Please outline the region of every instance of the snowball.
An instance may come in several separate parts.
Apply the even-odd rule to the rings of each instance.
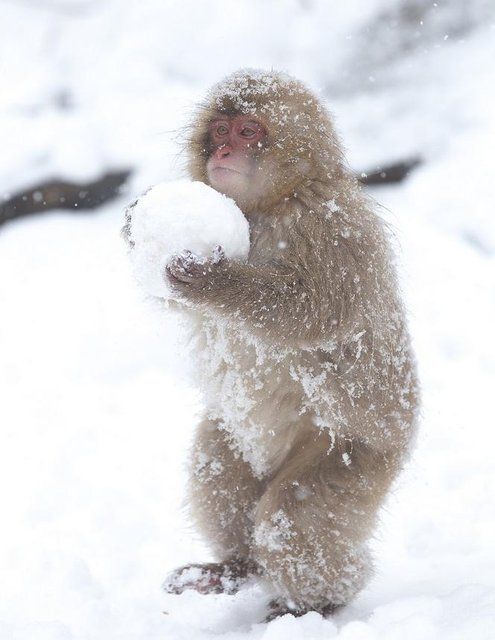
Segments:
[[[165,267],[172,257],[184,250],[189,250],[194,254],[202,258],[212,258],[214,250],[219,244],[223,249],[227,258],[246,260],[249,250],[249,226],[246,219],[233,200],[219,193],[203,183],[183,180],[173,182],[161,183],[151,188],[130,208],[129,239],[133,245],[130,255],[134,273],[139,283],[148,294],[169,299],[173,294],[165,276]]]

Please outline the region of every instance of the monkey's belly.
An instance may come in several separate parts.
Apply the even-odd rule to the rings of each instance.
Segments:
[[[216,422],[228,435],[233,448],[249,463],[257,476],[262,477],[274,471],[285,457],[290,448],[296,431],[301,421],[301,390],[290,375],[292,352],[270,347],[215,317],[215,322],[207,321],[203,323],[203,347],[198,354],[201,368],[201,378],[208,417]]]
[[[197,329],[201,337],[197,352],[200,368],[200,374],[208,417],[216,422],[228,435],[232,448],[248,462],[258,477],[269,475],[277,470],[291,448],[298,430],[307,425],[317,429],[327,429],[332,437],[355,438],[378,450],[406,452],[414,435],[417,416],[414,375],[398,368],[380,387],[370,385],[383,367],[379,362],[373,364],[374,375],[370,375],[370,362],[343,362],[342,368],[350,373],[335,375],[331,361],[314,350],[288,349],[268,344],[217,316],[203,318]]]

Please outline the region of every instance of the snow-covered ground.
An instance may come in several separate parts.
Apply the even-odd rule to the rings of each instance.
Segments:
[[[487,2],[451,3],[408,2],[432,9],[408,31],[376,29],[381,13],[400,9],[400,0],[350,0],[338,8],[320,0],[295,0],[227,2],[92,0],[26,1],[0,4],[0,141],[0,191],[7,193],[56,174],[75,179],[93,177],[106,167],[131,166],[136,170],[127,194],[93,214],[54,213],[13,222],[0,228],[0,491],[0,640],[248,639],[437,640],[490,640],[495,637],[495,484],[493,394],[495,387],[495,202],[493,150],[495,146],[495,20]],[[169,312],[142,299],[133,282],[120,233],[123,207],[137,191],[158,180],[179,178],[182,166],[176,134],[204,87],[233,68],[250,65],[283,67],[324,91],[357,170],[418,152],[425,160],[405,184],[374,190],[399,238],[403,280],[424,392],[422,429],[415,454],[388,503],[374,544],[378,571],[368,588],[346,609],[326,621],[314,612],[298,619],[288,616],[262,625],[265,597],[254,587],[235,596],[163,595],[159,586],[167,571],[183,562],[207,560],[209,554],[190,527],[182,504],[185,459],[199,402],[188,367],[177,319]],[[412,32],[413,44],[399,35]]]

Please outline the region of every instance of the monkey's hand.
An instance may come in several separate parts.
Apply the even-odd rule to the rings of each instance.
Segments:
[[[175,293],[184,301],[215,310],[239,321],[244,321],[256,331],[260,332],[264,339],[279,339],[285,343],[287,339],[293,338],[305,344],[319,342],[327,329],[328,311],[316,294],[319,290],[319,281],[313,282],[310,274],[298,272],[292,265],[278,262],[256,265],[226,258],[219,249],[217,260],[200,258],[188,251],[175,256],[167,267],[167,276]]]
[[[221,246],[217,246],[212,253],[212,258],[208,258],[200,257],[188,250],[184,250],[179,254],[173,257],[166,267],[166,276],[175,288],[181,291],[188,290],[181,285],[187,285],[202,284],[203,282],[213,270],[226,260],[224,251]]]

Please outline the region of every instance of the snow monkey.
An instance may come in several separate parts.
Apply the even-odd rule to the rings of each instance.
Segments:
[[[195,326],[198,377],[204,388],[205,414],[197,429],[191,455],[188,497],[193,519],[218,562],[181,567],[170,575],[164,586],[170,594],[193,588],[202,593],[236,592],[245,581],[258,580],[265,584],[272,597],[268,619],[289,612],[299,616],[311,610],[326,614],[349,602],[365,585],[373,569],[367,545],[376,524],[378,511],[410,450],[416,427],[419,400],[415,368],[387,230],[346,166],[340,143],[326,108],[302,83],[282,73],[247,70],[235,73],[212,88],[186,136],[190,178],[203,182],[234,199],[250,222],[250,253],[246,263],[226,259],[220,248],[211,260],[200,264],[187,252],[173,258],[165,275],[187,304]]]

